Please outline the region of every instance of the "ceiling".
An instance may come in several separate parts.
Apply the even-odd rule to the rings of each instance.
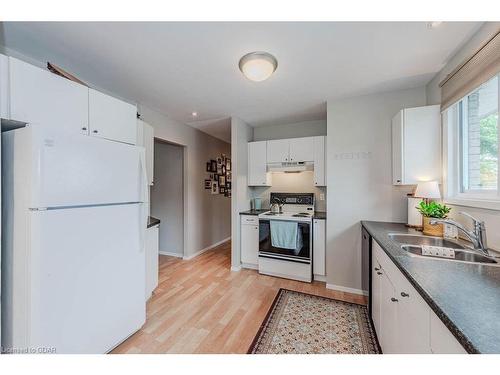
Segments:
[[[429,28],[426,22],[376,22],[282,23],[156,22],[152,23],[134,22],[83,22],[79,23],[59,22],[5,22],[0,25],[0,44],[36,60],[53,62],[74,74],[84,81],[126,99],[151,107],[176,120],[188,124],[219,138],[230,141],[229,116],[236,116],[253,126],[289,123],[326,118],[326,100],[392,90],[423,86],[437,73],[464,42],[482,25],[476,22],[446,22],[434,29]],[[238,69],[239,58],[249,52],[257,50],[271,52],[278,59],[278,69],[268,81],[258,83],[247,80]],[[195,118],[190,114],[195,111],[199,114]]]

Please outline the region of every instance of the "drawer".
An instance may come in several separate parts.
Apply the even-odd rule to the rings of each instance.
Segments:
[[[247,215],[241,215],[241,224],[250,225],[258,225],[259,222],[258,217],[259,216]]]

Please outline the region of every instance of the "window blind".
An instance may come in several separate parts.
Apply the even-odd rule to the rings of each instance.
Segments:
[[[442,89],[441,94],[441,110],[443,111],[450,106],[461,99],[476,88],[500,72],[500,30],[496,34],[471,57],[449,74],[439,85]]]

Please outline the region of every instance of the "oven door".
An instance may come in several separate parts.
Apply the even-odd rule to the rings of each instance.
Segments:
[[[311,222],[297,222],[299,234],[302,238],[301,243],[302,246],[298,249],[291,249],[276,247],[272,245],[270,219],[259,219],[259,257],[263,257],[286,260],[310,264],[311,262],[311,251],[312,239]]]

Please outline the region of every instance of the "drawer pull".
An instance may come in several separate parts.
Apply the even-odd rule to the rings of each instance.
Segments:
[[[382,272],[377,272],[378,275],[382,275]]]
[[[381,269],[376,267],[374,269],[375,271],[379,271]]]
[[[398,302],[398,299],[397,299],[393,297],[391,299],[392,302]]]
[[[401,296],[404,297],[409,297],[409,294],[404,292],[401,292]]]

